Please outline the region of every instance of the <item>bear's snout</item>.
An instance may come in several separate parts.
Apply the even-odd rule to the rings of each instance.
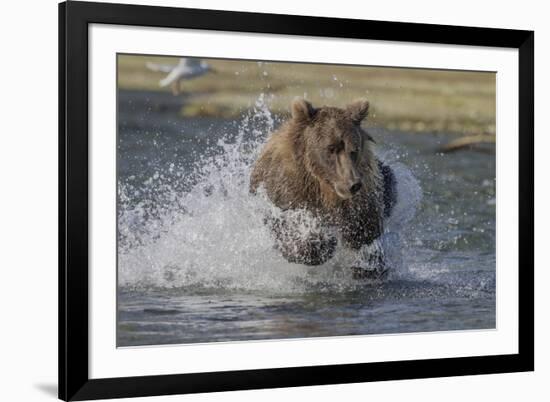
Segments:
[[[341,199],[346,200],[351,198],[358,193],[359,193],[363,186],[362,180],[355,179],[353,180],[346,180],[333,183],[333,187],[336,193]]]

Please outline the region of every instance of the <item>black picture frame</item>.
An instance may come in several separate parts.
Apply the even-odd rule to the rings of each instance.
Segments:
[[[513,372],[534,371],[534,32],[529,31],[328,18],[131,5],[71,1],[59,5],[59,398],[66,400],[82,400],[282,387]],[[519,286],[519,341],[517,354],[320,366],[100,379],[89,379],[88,320],[88,258],[88,27],[91,23],[142,26],[313,36],[514,48],[519,50],[519,257],[518,264]]]

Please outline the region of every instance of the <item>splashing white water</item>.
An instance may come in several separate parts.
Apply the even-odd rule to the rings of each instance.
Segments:
[[[137,190],[128,183],[119,183],[119,227],[118,276],[120,286],[134,288],[171,288],[260,290],[280,293],[348,289],[362,285],[353,279],[349,267],[356,254],[338,246],[335,256],[322,266],[308,267],[287,262],[273,246],[273,237],[263,220],[267,213],[280,213],[263,195],[253,196],[249,194],[249,179],[251,168],[267,135],[273,130],[276,123],[262,95],[251,113],[243,118],[236,138],[223,138],[217,145],[221,151],[212,156],[200,159],[192,172],[170,166],[170,171],[158,173],[155,177],[170,177],[190,183],[191,191],[181,191],[169,181],[154,180],[146,183],[146,191],[164,200],[161,207],[145,196],[141,202],[129,202],[136,194],[143,197],[143,190]],[[384,245],[392,250],[389,255],[395,267],[399,258],[398,233],[403,224],[413,217],[420,197],[419,186],[409,170],[402,165],[395,165],[399,198],[383,239]]]

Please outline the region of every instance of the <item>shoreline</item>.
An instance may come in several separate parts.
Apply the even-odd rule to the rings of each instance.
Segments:
[[[119,88],[119,95],[128,96],[135,94],[142,96],[149,96],[149,103],[141,105],[144,109],[149,108],[169,114],[183,120],[187,118],[206,118],[235,119],[243,116],[255,109],[255,98],[250,106],[238,108],[223,104],[214,104],[201,94],[188,94],[175,97],[168,91],[155,90],[155,91]],[[398,120],[388,116],[371,113],[364,126],[368,128],[374,128],[400,132],[406,134],[420,133],[425,134],[450,134],[455,136],[482,135],[495,136],[495,124],[482,124],[475,121],[464,122],[450,121],[431,121],[412,119],[404,119]],[[282,108],[273,108],[268,105],[268,109],[276,119],[286,119],[290,117],[290,111]]]

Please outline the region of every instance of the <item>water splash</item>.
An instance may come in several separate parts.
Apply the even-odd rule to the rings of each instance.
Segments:
[[[223,289],[285,293],[353,290],[364,285],[353,279],[349,267],[357,254],[338,246],[335,256],[322,266],[309,267],[288,263],[273,246],[273,238],[263,219],[268,213],[276,215],[281,212],[262,195],[250,196],[248,187],[251,168],[268,134],[273,131],[278,121],[269,111],[269,99],[262,95],[258,99],[253,110],[242,118],[237,135],[223,135],[210,151],[199,157],[192,168],[171,164],[167,170],[157,172],[141,186],[135,185],[130,179],[119,183],[119,203],[118,226],[119,233],[118,272],[119,285],[125,288],[162,288]],[[392,266],[398,269],[401,251],[399,233],[405,223],[413,217],[421,192],[416,180],[404,165],[392,164],[397,178],[399,199],[382,240],[387,249]]]

